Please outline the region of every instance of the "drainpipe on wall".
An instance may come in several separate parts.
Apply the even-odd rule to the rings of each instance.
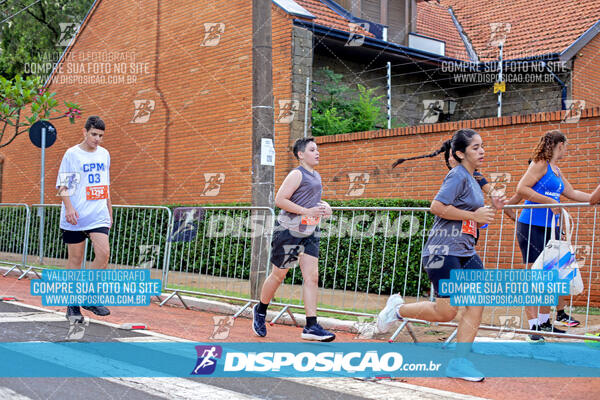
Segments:
[[[163,155],[164,159],[163,186],[162,202],[167,204],[169,195],[168,186],[168,182],[169,176],[168,172],[169,168],[169,141],[170,133],[169,131],[171,122],[170,115],[170,109],[161,89],[159,83],[160,65],[159,61],[161,46],[160,38],[161,22],[161,0],[157,0],[157,14],[155,48],[155,59],[154,61],[155,65],[154,86],[159,98],[165,109],[166,118],[164,136],[164,150]]]
[[[567,85],[549,68],[547,63],[544,61],[542,61],[541,64],[545,69],[546,71],[552,75],[555,80],[561,87],[561,110],[566,110],[567,87]]]

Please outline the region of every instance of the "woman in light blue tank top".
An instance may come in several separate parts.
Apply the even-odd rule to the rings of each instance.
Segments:
[[[525,204],[559,204],[561,195],[571,200],[579,202],[590,202],[590,194],[575,190],[561,172],[557,164],[566,155],[567,143],[565,135],[556,129],[546,133],[540,140],[533,153],[532,162],[517,186],[517,195],[525,199]],[[559,223],[560,207],[551,208],[526,209],[520,214],[517,224],[517,239],[526,265],[534,262],[543,250],[551,235],[551,222],[553,217]],[[550,307],[526,306],[530,329],[538,331],[561,332],[565,331],[554,328],[549,318]],[[564,308],[568,300],[569,296],[562,296],[557,307],[557,322],[567,326],[576,326],[580,324],[564,312]],[[544,340],[542,336],[534,334],[528,337],[528,341],[537,342]],[[560,231],[557,227],[557,238]]]

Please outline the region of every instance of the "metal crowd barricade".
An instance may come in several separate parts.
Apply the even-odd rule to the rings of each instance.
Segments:
[[[26,204],[18,203],[0,203],[0,263],[12,266],[2,274],[6,276],[16,268],[23,274],[27,261],[31,215],[30,207]]]
[[[113,205],[113,221],[109,238],[111,253],[108,268],[114,269],[133,268],[146,269],[150,270],[152,279],[160,279],[164,289],[166,269],[169,263],[170,245],[169,239],[173,216],[169,207],[161,206],[129,205]],[[84,263],[91,262],[93,258],[93,249],[89,239],[86,248],[86,255]]]
[[[252,260],[269,259],[274,217],[273,209],[266,207],[183,207],[172,212],[165,206],[113,206],[114,219],[110,237],[111,253],[109,268],[149,268],[154,277],[162,278],[164,291],[172,292],[160,305],[165,303],[175,296],[188,308],[179,293],[199,295],[243,302],[244,306],[236,313],[236,317],[258,300],[251,295],[260,291],[258,287],[250,290]],[[410,302],[433,297],[430,282],[421,265],[421,255],[434,219],[426,207],[333,207],[333,216],[320,222],[320,239],[318,311],[371,318],[384,307],[388,296],[398,292]],[[8,271],[18,268],[24,277],[30,270],[65,265],[67,254],[59,229],[60,205],[33,205],[38,216],[44,213],[44,226],[40,226],[41,217],[32,226],[30,208],[23,204],[0,204],[0,249],[3,259],[21,257],[21,264],[16,264]],[[568,313],[582,319],[582,326],[563,334],[535,331],[540,335],[558,338],[584,339],[599,341],[600,337],[583,335],[600,328],[600,317],[592,312],[600,306],[600,302],[591,296],[600,284],[596,278],[599,246],[594,244],[598,233],[597,208],[582,203],[552,204],[552,206],[569,210],[574,221],[573,242],[585,287],[584,293],[570,297],[567,305],[580,307]],[[495,221],[485,230],[481,230],[477,250],[487,269],[525,269],[517,242],[517,226],[503,213],[497,213]],[[497,331],[501,339],[516,334],[529,334],[524,307],[486,307],[480,330]],[[302,274],[297,267],[289,271],[272,304],[283,308],[270,323],[275,323],[286,312],[294,319],[290,309],[302,309]],[[414,319],[405,319],[389,340],[393,342],[405,327],[415,341],[411,323],[431,323]],[[519,205],[505,207],[518,212],[526,208],[547,208],[551,205]],[[268,262],[253,273],[267,275],[272,267]],[[88,244],[84,263],[93,259],[93,248]],[[37,264],[27,264],[27,254],[40,256]],[[455,322],[431,324],[456,328]],[[453,340],[456,334],[455,329],[446,342]]]
[[[321,244],[320,249],[318,311],[371,318],[382,308],[390,294],[400,293],[410,302],[432,297],[432,289],[426,273],[421,266],[421,254],[434,219],[426,207],[353,208],[349,207],[335,207],[332,218],[322,220],[320,226]],[[189,293],[246,302],[236,316],[258,299],[251,299],[248,282],[249,244],[243,232],[247,231],[249,208],[223,207],[206,207],[200,216],[189,212],[185,220],[196,220],[193,237],[172,245],[172,255],[166,288],[173,293],[163,303],[180,293]],[[477,248],[486,268],[524,268],[518,261],[521,256],[516,240],[516,227],[507,225],[508,218],[499,212],[494,223],[487,230],[482,230]],[[581,247],[583,242],[589,243],[589,268],[583,265],[582,272],[587,279],[587,289],[592,282],[595,254],[595,209],[583,204],[563,204],[558,207],[587,207],[578,210],[575,221],[574,246]],[[287,312],[292,316],[290,309],[302,309],[302,274],[297,267],[289,271],[271,304],[282,307],[278,315],[269,322],[274,323]],[[515,321],[525,322],[521,319],[512,319],[506,309],[500,324],[495,321],[499,307],[488,307],[480,329],[495,331],[504,337],[510,333],[532,333],[526,327],[509,325]],[[597,340],[582,334],[593,328],[588,322],[590,306],[590,290],[585,295],[574,298],[572,304],[586,304],[586,319],[581,329],[565,334],[541,332],[544,336]],[[417,340],[411,328],[412,323],[431,324],[421,320],[410,319],[404,321],[390,339],[392,342],[405,327],[416,342]],[[436,325],[457,328],[456,322],[432,323]],[[514,209],[548,207],[549,206],[510,206]],[[268,233],[266,223],[259,234],[261,238]],[[175,224],[173,234],[185,226]],[[523,307],[517,307],[517,316],[524,313]],[[454,340],[456,329],[447,341]],[[269,273],[271,266],[267,265],[263,268]],[[592,222],[593,226],[584,226]]]
[[[497,337],[503,339],[511,339],[516,334],[532,334],[565,339],[581,339],[600,342],[599,336],[586,336],[585,334],[600,329],[600,316],[596,317],[591,314],[592,308],[598,309],[600,301],[591,304],[591,294],[600,283],[593,278],[598,268],[598,247],[595,242],[598,235],[597,212],[598,208],[585,203],[567,203],[548,205],[522,205],[506,206],[506,210],[516,210],[516,220],[518,220],[520,210],[538,208],[565,208],[570,212],[574,223],[572,243],[584,282],[584,292],[577,296],[569,296],[567,311],[574,318],[585,318],[581,323],[581,327],[569,328],[566,333],[558,333],[543,331],[530,331],[524,306],[516,307],[485,307],[482,322],[479,329],[498,332]],[[525,266],[517,239],[517,221],[513,222],[505,213],[497,213],[495,221],[485,230],[481,234],[477,249],[486,269],[531,269],[531,264]],[[389,341],[394,341],[403,328],[407,326],[407,321],[404,321],[391,337]],[[457,328],[456,322],[440,323],[434,325]],[[570,306],[584,307],[585,312],[574,313]],[[457,333],[456,328],[446,342],[452,341]],[[551,315],[552,320],[556,320],[556,310]],[[590,320],[595,318],[595,324]],[[416,320],[411,322],[425,322]],[[528,234],[530,240],[530,228]]]
[[[108,267],[112,269],[131,268],[141,268],[150,269],[152,279],[161,279],[164,287],[164,266],[168,264],[170,242],[168,240],[172,223],[172,213],[168,207],[158,206],[145,206],[113,205],[113,223],[109,234],[110,252]],[[37,211],[37,215],[44,214],[44,223],[41,227],[42,218],[38,218],[32,227],[30,234],[30,254],[37,256],[37,264],[30,264],[27,271],[51,268],[64,268],[67,263],[67,247],[63,242],[60,227],[60,205],[36,204],[32,206]],[[89,268],[94,258],[93,247],[90,240],[86,240],[85,253],[82,268]]]
[[[598,247],[595,243],[598,234],[597,215],[598,208],[585,203],[566,203],[551,206],[567,210],[573,219],[573,229],[572,244],[584,284],[584,292],[578,296],[568,295],[567,309],[569,315],[573,316],[571,307],[576,306],[585,308],[585,313],[577,312],[574,318],[578,319],[583,317],[580,327],[571,328],[564,334],[558,334],[544,331],[535,333],[542,335],[563,338],[598,340],[597,337],[584,336],[584,334],[600,328],[600,318],[595,318],[595,326],[590,321],[590,312],[592,307],[597,308],[600,304],[597,299],[593,305],[591,295],[598,283],[593,281],[594,271],[598,269]],[[525,265],[518,243],[517,222],[512,220],[503,214],[500,218],[500,227],[489,231],[486,237],[486,251],[485,255],[487,268],[524,269],[531,269],[531,264]],[[492,307],[490,318],[486,323],[493,328],[499,328],[510,333],[514,330],[518,333],[533,333],[528,328],[525,307],[510,309],[506,307]],[[515,210],[517,221],[523,209],[544,209],[546,213],[550,212],[550,205],[525,205],[509,206],[505,208]],[[531,227],[527,231],[527,240],[531,240]],[[555,310],[551,316],[552,321],[556,320]],[[560,226],[564,226],[562,215]],[[531,217],[526,223],[530,227]]]
[[[268,207],[224,207],[208,206],[206,207],[183,207],[174,210],[173,227],[169,238],[170,246],[170,256],[169,267],[165,272],[165,282],[163,289],[172,292],[160,305],[163,305],[176,295],[187,309],[186,303],[179,294],[191,294],[245,302],[245,306],[234,316],[240,315],[254,301],[250,284],[252,258],[262,259],[262,251],[267,251],[266,260],[270,258],[270,243],[273,227],[274,211]],[[259,273],[268,273],[269,266],[265,266]]]

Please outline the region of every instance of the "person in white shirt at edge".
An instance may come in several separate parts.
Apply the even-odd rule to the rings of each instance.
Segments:
[[[67,268],[74,268],[81,267],[84,255],[86,237],[92,241],[95,257],[92,268],[107,268],[110,252],[108,236],[109,230],[112,225],[112,208],[109,189],[110,181],[109,173],[110,163],[110,156],[108,151],[99,145],[102,141],[105,131],[105,124],[99,116],[90,116],[86,122],[83,132],[83,142],[68,149],[63,156],[57,181],[58,194],[62,199],[60,224],[63,240],[68,246],[68,255]],[[81,323],[84,321],[79,305],[68,305],[67,310],[67,320]],[[110,315],[109,309],[101,305],[83,306],[83,308],[101,316]]]

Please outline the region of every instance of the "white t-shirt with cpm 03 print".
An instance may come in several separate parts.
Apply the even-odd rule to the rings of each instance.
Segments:
[[[83,231],[103,227],[110,227],[110,215],[108,210],[107,201],[109,193],[110,177],[109,178],[110,158],[109,152],[100,146],[93,152],[87,152],[76,145],[67,150],[62,159],[56,184],[57,188],[66,187],[66,192],[69,196],[72,204],[79,216],[76,226],[67,222],[65,216],[65,208],[64,201],[61,207],[60,222],[60,229],[72,231]]]

